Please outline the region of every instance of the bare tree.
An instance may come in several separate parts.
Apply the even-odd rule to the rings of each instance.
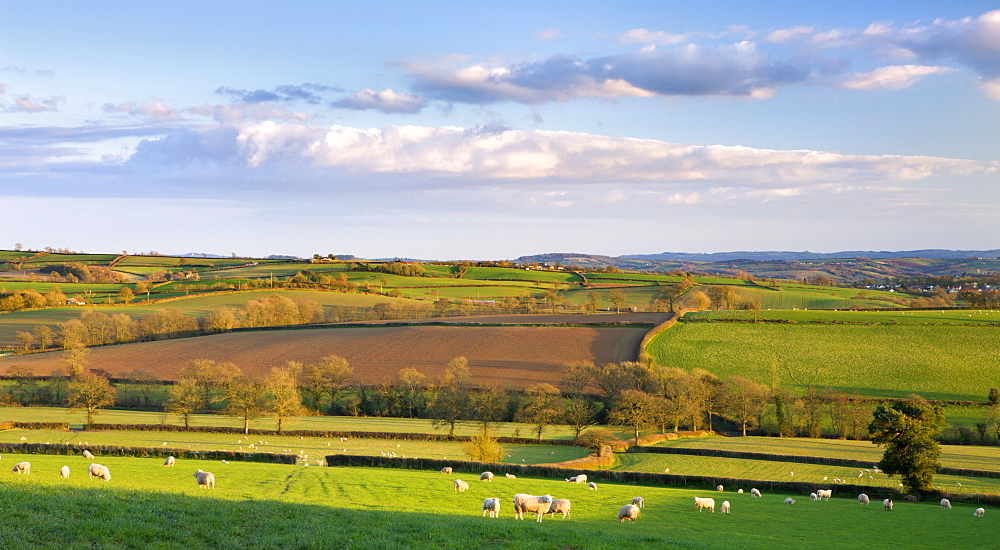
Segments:
[[[283,421],[287,418],[301,415],[304,410],[301,396],[297,384],[298,370],[293,366],[286,365],[282,367],[276,367],[271,370],[265,382],[267,393],[267,412],[278,419],[277,430],[278,434],[283,433]]]
[[[450,361],[444,374],[438,385],[436,395],[430,409],[432,424],[435,428],[449,427],[449,437],[454,437],[456,424],[466,415],[471,403],[468,386],[471,376],[468,366],[468,360],[464,357],[457,357]]]
[[[527,388],[526,393],[527,397],[522,408],[517,414],[518,421],[533,425],[539,442],[541,441],[543,432],[545,428],[560,421],[564,414],[565,408],[558,389],[550,384],[536,384]]]
[[[655,419],[657,405],[653,396],[641,390],[629,389],[623,391],[615,403],[609,415],[609,419],[613,425],[630,428],[633,432],[636,443],[638,443],[640,431],[652,425]]]
[[[198,412],[203,408],[204,398],[204,392],[195,379],[191,378],[179,378],[174,385],[168,386],[167,393],[168,397],[164,407],[166,412],[179,416],[183,419],[185,428],[189,428],[191,415]]]
[[[227,382],[223,388],[223,397],[226,402],[225,410],[226,414],[243,421],[245,434],[249,433],[249,422],[261,417],[267,411],[267,387],[258,380],[245,376],[239,376]]]
[[[86,411],[86,425],[93,425],[93,417],[100,409],[114,404],[117,391],[104,377],[88,372],[77,374],[68,385],[67,404],[70,410],[77,410],[82,409]]]
[[[300,378],[305,391],[312,397],[318,410],[319,400],[323,397],[327,397],[330,402],[330,414],[334,413],[334,408],[354,373],[346,359],[335,355],[330,355],[315,362],[304,365]]]
[[[737,420],[741,422],[742,428],[742,435],[746,437],[748,426],[754,425],[767,404],[769,392],[766,387],[738,375],[725,380],[725,399],[724,403],[727,411]]]

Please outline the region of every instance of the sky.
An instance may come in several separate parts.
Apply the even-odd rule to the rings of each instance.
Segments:
[[[995,2],[965,1],[559,1],[536,2],[226,1],[77,2],[0,0],[0,249],[51,247],[89,253],[206,253],[243,256],[352,254],[363,258],[502,259],[551,252],[621,255],[665,252],[1000,249],[1000,10]]]

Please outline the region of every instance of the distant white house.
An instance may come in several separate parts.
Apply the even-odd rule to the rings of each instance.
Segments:
[[[86,305],[86,301],[78,297],[71,297],[66,300],[67,305],[75,305],[79,306]]]

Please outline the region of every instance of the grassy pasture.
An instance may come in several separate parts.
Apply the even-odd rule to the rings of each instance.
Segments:
[[[816,322],[831,323],[878,323],[901,324],[964,325],[979,325],[1000,324],[1000,311],[996,310],[908,310],[886,311],[851,311],[805,310],[719,311],[692,311],[685,314],[683,319],[700,320],[784,320],[802,323]]]
[[[496,280],[507,280],[536,281],[542,283],[583,283],[582,278],[574,273],[558,271],[527,270],[519,268],[485,267],[470,266],[462,279],[473,280],[481,280],[485,279]]]
[[[972,327],[944,325],[827,325],[740,323],[680,323],[655,337],[647,348],[659,364],[687,369],[702,368],[723,378],[738,375],[769,384],[776,377],[782,386],[789,387],[811,384],[872,397],[904,397],[915,392],[929,399],[982,400],[989,388],[996,385],[995,373],[1000,371],[1000,356],[995,352],[1000,330],[987,326]]]
[[[56,264],[60,264],[79,263],[87,265],[106,265],[118,257],[114,254],[74,254],[48,253],[32,259],[30,261],[26,261],[24,265],[29,266],[35,264],[45,265]]]
[[[559,480],[525,477],[509,480],[501,477],[490,483],[471,482],[469,491],[458,494],[450,488],[453,477],[425,471],[358,468],[331,468],[186,460],[167,470],[159,459],[104,457],[98,459],[112,470],[112,481],[90,481],[80,474],[89,461],[78,457],[25,455],[5,457],[11,461],[26,459],[34,463],[31,477],[4,473],[10,481],[0,484],[0,511],[6,519],[0,526],[0,538],[18,541],[21,547],[116,548],[264,547],[275,548],[423,548],[528,547],[541,549],[590,548],[770,548],[799,546],[805,537],[825,548],[856,548],[860,540],[870,547],[983,548],[993,544],[997,531],[992,513],[973,519],[970,506],[958,504],[949,512],[931,503],[899,503],[891,514],[876,506],[860,507],[853,499],[835,498],[827,502],[812,502],[798,496],[795,506],[782,504],[785,495],[769,494],[761,499],[696,490],[602,483],[598,492]],[[518,492],[568,498],[573,502],[571,519],[512,520],[511,496]],[[732,514],[698,513],[691,502],[694,496],[723,497],[733,502]],[[636,524],[618,523],[614,517],[619,506],[640,494],[647,504]],[[217,489],[198,489],[191,473],[198,468],[216,473]],[[501,518],[481,518],[481,502],[486,497],[501,498]],[[65,463],[74,471],[70,479],[60,479],[56,472]],[[878,532],[892,533],[886,538],[871,538]]]

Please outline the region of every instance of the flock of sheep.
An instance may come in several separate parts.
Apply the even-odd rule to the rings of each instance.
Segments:
[[[87,468],[88,475],[91,480],[95,477],[108,481],[112,480],[109,468],[104,465],[96,463],[91,463]],[[200,488],[205,488],[214,489],[215,485],[215,477],[213,473],[204,471],[200,469],[193,474]],[[27,461],[22,461],[13,465],[10,472],[21,475],[31,475],[31,464]],[[71,471],[69,466],[64,465],[59,470],[60,477],[64,479],[69,478]],[[173,467],[176,462],[175,456],[167,456],[164,462],[164,467]],[[85,459],[92,460],[96,457],[88,450],[84,450],[82,455]]]

